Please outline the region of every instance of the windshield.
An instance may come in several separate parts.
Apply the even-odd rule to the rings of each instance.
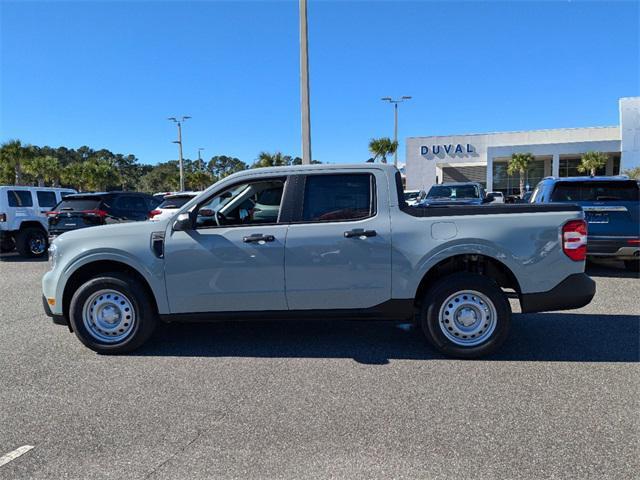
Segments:
[[[439,185],[431,187],[426,198],[436,198],[459,199],[463,198],[466,199],[473,199],[480,198],[480,195],[477,186],[473,185]]]
[[[194,197],[193,195],[185,195],[181,196],[173,196],[170,198],[165,198],[164,201],[156,208],[163,209],[176,209],[181,207],[184,205]]]
[[[627,201],[639,201],[639,189],[636,181],[632,180],[626,181],[588,181],[558,182],[555,187],[551,197],[551,201],[593,201],[604,202]]]

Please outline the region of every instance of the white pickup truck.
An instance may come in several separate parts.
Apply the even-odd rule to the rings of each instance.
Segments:
[[[400,177],[394,166],[365,164],[282,167],[242,171],[218,182],[164,220],[94,227],[62,234],[50,248],[51,269],[43,278],[43,302],[46,313],[57,323],[66,324],[88,348],[107,354],[133,351],[149,338],[158,322],[263,318],[349,318],[417,321],[432,345],[444,354],[471,359],[492,352],[507,338],[511,313],[508,296],[518,298],[523,312],[579,308],[591,301],[596,284],[585,274],[586,228],[581,208],[573,205],[483,205],[407,207],[404,200]]]

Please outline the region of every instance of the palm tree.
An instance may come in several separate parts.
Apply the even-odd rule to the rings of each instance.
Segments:
[[[633,179],[640,180],[640,167],[633,167],[635,168],[628,169],[623,172],[623,174],[625,174],[630,177],[629,178]]]
[[[2,144],[0,148],[0,155],[2,162],[7,164],[9,168],[14,169],[15,185],[20,185],[22,182],[22,163],[26,157],[28,157],[27,147],[23,147],[19,139],[13,139],[15,140],[10,140]]]
[[[603,167],[607,164],[608,160],[608,155],[601,152],[589,151],[584,154],[581,159],[581,162],[578,166],[578,171],[582,173],[586,172],[590,172],[590,176],[595,176],[596,170]]]
[[[264,151],[260,152],[256,161],[252,166],[252,168],[266,167],[277,166],[286,166],[291,164],[292,159],[289,155],[284,155],[278,151],[272,154],[268,152]]]
[[[525,175],[530,165],[534,160],[534,156],[530,153],[514,153],[511,158],[508,165],[507,171],[510,176],[514,176],[516,172],[519,173],[519,178],[520,196],[524,195],[525,185]]]
[[[387,163],[386,158],[387,155],[391,155],[395,153],[398,146],[398,142],[394,141],[387,137],[382,137],[377,139],[375,138],[371,139],[369,143],[369,150],[373,155],[374,161],[380,157],[382,163]]]
[[[58,183],[60,176],[60,164],[57,158],[48,155],[46,156],[39,156],[29,159],[24,162],[24,172],[36,178],[38,182],[38,186],[42,187],[46,185],[46,184],[53,185]]]

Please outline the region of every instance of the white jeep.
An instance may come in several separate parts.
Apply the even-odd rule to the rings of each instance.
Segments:
[[[17,249],[21,255],[29,257],[41,257],[46,255],[48,242],[47,233],[48,225],[46,213],[59,203],[63,196],[77,192],[73,189],[24,186],[0,186],[0,252],[5,253]]]

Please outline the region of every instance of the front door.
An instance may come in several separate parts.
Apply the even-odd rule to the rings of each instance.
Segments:
[[[386,177],[380,172],[379,179],[370,173],[336,174],[315,174],[306,176],[302,206],[298,219],[290,225],[286,243],[285,267],[288,307],[292,310],[325,309],[361,309],[374,307],[391,299],[391,236]]]
[[[197,207],[193,229],[185,231],[168,231],[165,241],[165,271],[167,291],[171,313],[233,312],[272,310],[286,310],[284,274],[284,247],[288,225],[278,223],[284,183],[284,179],[276,178],[242,183],[215,194]]]

